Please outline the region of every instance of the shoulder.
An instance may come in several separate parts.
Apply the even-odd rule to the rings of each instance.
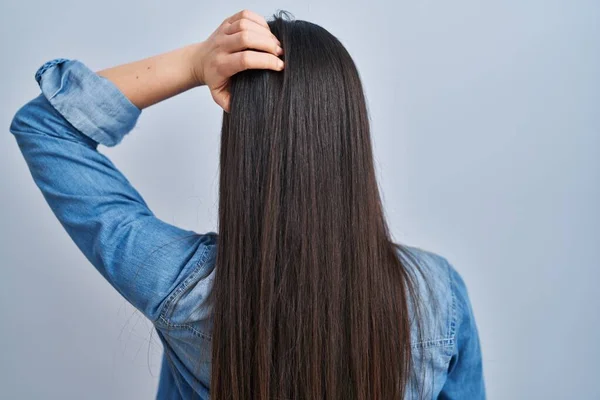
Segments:
[[[464,281],[459,273],[447,258],[434,251],[414,246],[400,245],[397,250],[400,257],[416,292],[412,298],[409,295],[409,311],[415,322],[418,318],[422,325],[419,333],[416,323],[413,329],[413,346],[423,347],[432,346],[438,346],[447,347],[449,352],[455,346],[456,328],[466,289]]]
[[[418,266],[410,270],[416,270],[420,273],[422,280],[429,279],[432,284],[437,285],[438,289],[445,289],[444,292],[456,297],[463,297],[467,292],[466,284],[462,276],[449,259],[433,251],[413,246],[403,245],[398,247],[398,252],[408,268]]]
[[[482,356],[478,332],[464,279],[452,263],[445,257],[432,251],[405,245],[399,247],[398,253],[403,259],[403,265],[416,282],[416,295],[414,300],[409,300],[409,313],[411,313],[411,346],[417,369],[424,368],[426,373],[433,374],[433,379],[428,381],[437,384],[425,388],[433,397],[481,399],[485,399],[485,386],[483,377]],[[417,383],[410,386],[410,390],[416,393]],[[419,310],[419,315],[412,315]],[[423,330],[419,336],[419,329]]]
[[[425,285],[430,287],[438,297],[445,295],[453,296],[453,281],[457,272],[447,258],[431,250],[409,245],[397,245],[399,255],[407,271],[419,285]],[[423,293],[425,295],[434,293]]]

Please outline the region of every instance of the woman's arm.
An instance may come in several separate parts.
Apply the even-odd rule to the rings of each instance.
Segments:
[[[438,397],[445,400],[455,399],[486,400],[486,390],[483,366],[483,358],[478,328],[467,287],[462,277],[452,265],[447,263],[450,275],[454,297],[454,317],[453,321],[455,344],[449,363],[447,378]]]
[[[54,59],[41,66],[34,75],[42,93],[17,110],[10,127],[33,179],[53,213],[76,245],[95,268],[121,295],[153,322],[159,321],[164,300],[193,270],[202,266],[207,256],[208,243],[213,241],[214,231],[203,234],[180,228],[158,218],[129,180],[108,157],[98,150],[99,143],[108,147],[117,146],[135,126],[143,108],[197,85],[206,84],[217,99],[224,100],[227,94],[226,80],[241,68],[256,68],[278,59],[275,55],[254,51],[233,51],[246,43],[276,48],[264,27],[238,13],[234,20],[228,19],[202,45],[194,45],[140,61],[108,69],[96,73],[78,60]]]
[[[35,74],[42,93],[19,109],[13,118],[10,128],[34,181],[55,216],[79,249],[102,276],[131,304],[153,322],[158,320],[160,308],[165,298],[194,267],[205,258],[209,236],[180,228],[158,218],[129,180],[106,155],[97,150],[100,143],[108,147],[116,146],[135,126],[141,112],[110,81],[96,74],[84,64],[76,60],[57,59],[44,64]]]
[[[281,70],[284,62],[277,57],[282,54],[280,42],[270,31],[264,18],[252,12],[244,10],[225,20],[206,41],[193,44],[165,53],[134,62],[102,70],[97,73],[113,82],[133,104],[142,109],[197,86],[204,85],[208,86],[214,99],[223,109],[228,110],[229,104],[229,94],[227,90],[227,80],[236,73],[248,69],[264,69]]]
[[[202,43],[196,43],[171,51],[133,62],[101,70],[96,73],[106,78],[113,82],[128,99],[141,110],[161,101],[188,90],[198,85],[192,66],[195,53],[201,50]]]

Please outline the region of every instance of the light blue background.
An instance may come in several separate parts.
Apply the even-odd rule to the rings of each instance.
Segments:
[[[278,9],[290,10],[297,18],[319,23],[341,39],[357,62],[368,98],[379,177],[390,226],[397,240],[438,252],[449,259],[466,280],[480,332],[489,399],[599,399],[600,259],[600,3],[596,1],[380,1],[253,2],[147,1],[26,1],[0,4],[0,38],[2,89],[0,96],[0,148],[1,222],[0,337],[0,386],[6,399],[149,399],[155,396],[162,348],[148,321],[127,304],[100,276],[77,249],[52,214],[32,180],[8,127],[15,110],[39,92],[32,75],[43,62],[56,57],[77,58],[95,70],[157,54],[207,37],[224,18],[245,7],[267,16]],[[160,218],[202,233],[216,228],[220,110],[203,87],[145,110],[137,127],[117,148],[101,148],[132,182]]]

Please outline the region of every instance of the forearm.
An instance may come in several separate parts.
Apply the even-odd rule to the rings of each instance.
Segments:
[[[140,110],[199,85],[206,85],[210,90],[212,97],[225,111],[229,111],[230,95],[228,85],[229,78],[240,71],[251,69],[268,69],[281,72],[285,66],[280,57],[283,53],[280,42],[270,31],[269,25],[263,17],[251,11],[243,10],[228,18],[213,32],[207,40],[137,61],[98,71],[98,75],[108,79]]]
[[[203,44],[199,42],[147,58],[98,71],[97,74],[110,80],[119,88],[128,99],[140,109],[145,108],[190,89],[200,84],[194,72],[194,59]]]

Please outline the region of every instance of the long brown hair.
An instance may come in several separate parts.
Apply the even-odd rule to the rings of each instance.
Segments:
[[[408,308],[409,295],[416,296],[414,282],[399,253],[403,247],[392,242],[385,219],[375,172],[367,107],[359,74],[351,57],[339,40],[320,26],[279,13],[268,23],[284,49],[285,69],[281,72],[266,70],[247,70],[236,75],[230,80],[231,113],[224,113],[221,136],[218,241],[213,288],[209,300],[214,312],[212,343],[211,399],[340,399],[383,400],[404,398],[411,370],[411,333]]]

